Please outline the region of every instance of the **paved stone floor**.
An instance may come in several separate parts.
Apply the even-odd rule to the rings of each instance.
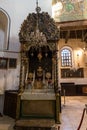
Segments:
[[[62,107],[61,120],[60,130],[77,130],[78,126],[79,126],[83,111],[84,107],[85,109],[85,104],[87,104],[87,96],[71,96],[69,97],[65,97],[65,103],[64,101],[64,97],[61,98],[62,103]],[[0,130],[13,130],[13,125],[14,127],[15,120],[7,116],[2,116],[4,117],[0,117]],[[80,130],[87,130],[87,114],[86,111],[84,117]]]
[[[80,96],[74,97],[75,96],[71,97],[65,97],[65,106],[64,103],[64,99],[62,96],[62,108],[61,121],[60,130],[77,130],[78,127],[80,123],[82,117],[83,109],[85,108],[85,104],[87,104],[87,96],[83,96],[79,97]],[[80,130],[87,130],[87,114],[85,111],[84,117]]]

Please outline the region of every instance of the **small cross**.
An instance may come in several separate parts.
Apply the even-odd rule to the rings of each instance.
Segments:
[[[36,10],[37,14],[42,10],[40,9],[42,8],[38,7],[38,0],[36,0],[36,7],[37,5]]]
[[[38,0],[36,0],[36,4],[38,8]]]

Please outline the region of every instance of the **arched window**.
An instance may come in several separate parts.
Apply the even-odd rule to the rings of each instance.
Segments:
[[[61,66],[64,67],[71,67],[72,65],[72,59],[71,50],[67,48],[63,48],[61,51]]]
[[[9,41],[10,27],[10,18],[7,12],[1,8],[0,9],[0,50],[8,49]]]

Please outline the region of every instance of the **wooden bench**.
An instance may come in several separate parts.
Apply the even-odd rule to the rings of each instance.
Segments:
[[[50,119],[31,119],[33,120],[25,119],[27,120],[22,119],[21,120],[17,120],[15,125],[15,129],[18,130],[60,130],[60,126],[57,124],[55,124],[55,121]]]

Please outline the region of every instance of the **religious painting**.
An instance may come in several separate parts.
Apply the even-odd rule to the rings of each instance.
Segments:
[[[52,0],[52,17],[54,18],[55,22],[59,22],[70,21],[82,20],[87,19],[87,0]]]
[[[9,61],[9,68],[16,68],[17,63],[17,59],[14,58],[10,58]]]
[[[0,58],[0,69],[7,69],[7,67],[8,59],[6,58]]]

